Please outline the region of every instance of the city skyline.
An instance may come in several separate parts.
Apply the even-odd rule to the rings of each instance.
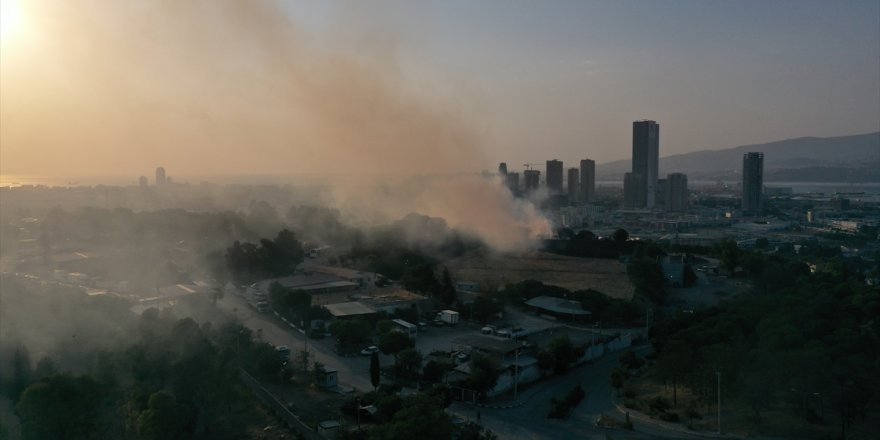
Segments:
[[[534,145],[549,145],[563,162],[573,163],[586,155],[600,164],[629,157],[627,122],[645,117],[664,121],[664,155],[810,136],[830,136],[872,132],[880,130],[880,28],[877,2],[848,2],[844,7],[818,2],[743,2],[736,6],[687,1],[672,4],[584,3],[563,5],[446,3],[442,4],[384,2],[369,6],[346,3],[231,4],[215,1],[209,11],[187,6],[173,12],[158,4],[144,3],[141,10],[88,2],[74,8],[62,2],[33,3],[5,0],[4,9],[17,11],[0,38],[2,70],[0,174],[67,175],[140,174],[144,163],[161,163],[180,172],[175,175],[334,172],[345,170],[341,157],[359,164],[362,173],[380,174],[391,168],[415,173],[480,171],[503,158],[514,165],[536,161]],[[137,28],[161,30],[151,38]],[[235,166],[224,161],[236,156]]]

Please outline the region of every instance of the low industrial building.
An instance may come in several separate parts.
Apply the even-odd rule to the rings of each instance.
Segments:
[[[550,315],[554,317],[577,320],[584,320],[590,318],[591,312],[583,310],[580,302],[557,297],[545,296],[537,296],[525,302],[526,305],[542,313]]]

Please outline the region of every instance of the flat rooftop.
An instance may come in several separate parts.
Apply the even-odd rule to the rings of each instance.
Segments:
[[[591,312],[584,310],[583,309],[580,302],[557,297],[543,296],[538,296],[525,302],[527,305],[551,312],[556,313],[577,316],[584,316],[591,315]]]
[[[315,290],[331,288],[351,288],[352,291],[360,286],[356,283],[350,282],[342,279],[334,275],[326,274],[298,274],[291,276],[264,280],[257,283],[257,288],[264,292],[268,292],[270,286],[273,282],[277,282],[284,287],[299,290]]]
[[[376,313],[376,310],[358,301],[351,302],[328,304],[323,306],[335,317],[342,317],[364,315]]]
[[[503,354],[511,352],[522,346],[520,342],[514,340],[502,338],[480,335],[464,335],[451,340],[453,345],[470,347],[470,348],[486,352],[498,353]]]

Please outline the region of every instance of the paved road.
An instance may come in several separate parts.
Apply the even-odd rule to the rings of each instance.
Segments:
[[[481,423],[496,433],[500,439],[557,439],[561,438],[635,440],[658,438],[706,438],[667,428],[633,417],[635,431],[595,427],[595,419],[603,413],[622,420],[625,416],[615,407],[610,379],[611,372],[618,364],[617,355],[612,353],[601,358],[591,365],[583,365],[562,376],[540,381],[520,390],[518,402],[525,402],[516,408],[506,409],[477,408],[470,405],[456,402],[450,408],[450,412],[470,420],[475,420],[479,409]],[[297,331],[289,328],[271,313],[261,314],[250,308],[244,299],[233,295],[227,295],[217,303],[222,308],[235,314],[240,321],[255,332],[261,328],[263,340],[274,345],[286,345],[296,352],[304,347],[304,336]],[[314,340],[308,342],[311,359],[338,370],[340,383],[365,391],[372,389],[369,379],[369,357],[340,357],[334,352],[332,339]],[[583,401],[573,410],[569,419],[564,421],[547,419],[551,398],[563,396],[579,382],[587,393]],[[417,345],[424,353],[433,348],[448,350],[448,341],[457,334],[473,332],[473,326],[463,323],[455,328],[433,328],[421,336]],[[394,360],[390,356],[380,355],[382,365],[390,365]],[[636,350],[641,354],[646,353],[647,347]]]
[[[243,324],[253,330],[255,335],[261,328],[263,340],[274,345],[285,345],[291,348],[293,359],[296,353],[305,347],[304,335],[295,330],[288,327],[272,313],[260,313],[251,308],[243,298],[233,295],[226,295],[218,302],[218,306],[235,315]],[[369,379],[369,357],[362,356],[352,357],[340,357],[334,352],[332,339],[327,338],[319,340],[308,339],[308,349],[310,353],[310,364],[316,361],[324,365],[338,370],[338,379],[341,384],[350,386],[362,391],[369,391],[373,388]],[[380,354],[380,361],[382,365],[390,365],[394,358]]]
[[[610,379],[611,372],[618,364],[617,355],[610,354],[589,365],[580,366],[564,376],[556,377],[533,384],[519,393],[519,402],[526,402],[519,407],[508,409],[476,408],[471,405],[455,402],[449,411],[470,420],[475,420],[479,409],[481,423],[497,434],[500,439],[557,439],[561,438],[600,439],[706,438],[675,430],[670,430],[649,421],[645,422],[633,418],[635,431],[595,427],[595,420],[603,413],[623,421],[625,416],[615,407]],[[545,418],[550,409],[550,398],[563,396],[580,382],[587,394],[583,401],[573,410],[568,420],[562,421]],[[637,352],[644,353],[648,349],[640,348]]]

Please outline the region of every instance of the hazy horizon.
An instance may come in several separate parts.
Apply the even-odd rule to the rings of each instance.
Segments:
[[[824,137],[880,131],[880,26],[876,2],[849,2],[843,8],[819,2],[745,2],[735,6],[687,1],[663,4],[614,3],[498,4],[381,2],[369,5],[342,3],[135,2],[131,4],[4,0],[0,82],[0,174],[42,176],[150,175],[161,164],[173,175],[230,175],[330,173],[377,175],[491,171],[502,160],[515,171],[524,163],[557,158],[569,163],[588,156],[601,164],[630,157],[632,119],[656,119],[661,125],[660,156],[809,136]]]

